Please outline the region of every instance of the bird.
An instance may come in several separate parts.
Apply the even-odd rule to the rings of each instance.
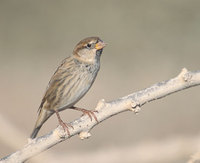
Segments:
[[[33,140],[37,135],[39,131],[42,126],[47,120],[50,117],[55,113],[56,113],[59,123],[68,134],[70,137],[69,127],[73,128],[70,124],[64,123],[59,114],[60,111],[67,109],[72,109],[77,110],[83,112],[83,114],[87,114],[92,121],[92,117],[97,121],[98,121],[94,111],[88,110],[74,106],[88,91],[91,87],[96,78],[97,75],[100,68],[100,60],[103,49],[106,45],[99,37],[87,37],[79,42],[75,47],[71,55],[63,60],[54,73],[49,82],[45,92],[38,110],[38,114],[36,122],[33,131],[30,136]]]

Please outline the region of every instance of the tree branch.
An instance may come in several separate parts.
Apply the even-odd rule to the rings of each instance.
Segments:
[[[140,112],[140,107],[146,103],[155,100],[159,99],[171,94],[200,84],[200,71],[193,72],[189,72],[184,68],[178,76],[172,79],[155,84],[152,86],[143,90],[137,92],[121,98],[110,102],[105,102],[104,100],[100,100],[95,109],[99,113],[95,113],[99,123],[94,120],[92,122],[88,116],[84,116],[70,123],[74,129],[68,128],[71,134],[70,136],[66,133],[60,125],[55,129],[49,133],[45,135],[32,140],[30,138],[28,144],[25,145],[23,149],[20,150],[1,159],[0,162],[15,162],[21,163],[41,152],[46,150],[51,147],[75,135],[79,134],[81,139],[89,138],[91,136],[90,131],[93,127],[97,125],[101,122],[119,113],[130,110],[136,113]]]

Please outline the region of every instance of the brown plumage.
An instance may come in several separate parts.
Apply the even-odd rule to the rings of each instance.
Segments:
[[[92,85],[95,79],[100,67],[100,57],[104,47],[105,47],[105,43],[98,37],[91,37],[84,39],[77,44],[73,52],[73,55],[63,60],[61,64],[57,69],[50,80],[38,111],[39,112],[35,127],[31,135],[31,138],[35,138],[38,132],[46,120],[54,113],[57,115],[59,122],[67,131],[69,135],[68,126],[70,126],[66,124],[61,120],[58,112],[65,109],[69,108],[78,110],[83,112],[87,114],[90,118],[94,117],[96,121],[97,120],[95,115],[92,111],[88,111],[84,109],[74,107],[74,104],[78,102],[87,92]]]

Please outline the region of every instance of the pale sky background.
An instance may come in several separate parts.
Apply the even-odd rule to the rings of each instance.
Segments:
[[[0,77],[1,81],[0,88],[0,114],[4,117],[28,138],[34,126],[37,115],[37,111],[48,82],[61,60],[70,55],[77,42],[88,36],[98,36],[108,44],[103,53],[101,60],[101,69],[95,82],[88,94],[76,105],[93,110],[99,100],[103,98],[108,101],[121,97],[150,86],[155,83],[175,77],[184,66],[191,71],[200,70],[199,58],[200,60],[200,1],[194,0],[170,0],[166,1],[160,0],[127,0],[123,1],[89,0],[82,1],[74,0],[43,1],[35,0],[0,0]],[[63,153],[67,160],[71,153],[102,151],[108,148],[120,149],[126,147],[133,146],[137,143],[148,141],[162,140],[169,137],[186,136],[194,136],[199,133],[200,115],[199,86],[169,96],[163,99],[144,105],[141,112],[136,116],[130,112],[123,113],[109,119],[93,129],[91,138],[81,142],[77,136],[52,148],[48,151],[57,154]],[[41,129],[39,136],[49,132],[58,125],[56,117],[52,116]],[[62,119],[69,122],[81,115],[75,111],[67,110],[61,113]],[[0,140],[0,158],[17,150],[8,146],[5,142]],[[189,155],[178,159],[173,162],[187,161]],[[19,149],[27,142],[25,138]],[[4,134],[9,131],[3,130]]]

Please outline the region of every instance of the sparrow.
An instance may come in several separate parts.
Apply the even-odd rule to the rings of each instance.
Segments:
[[[98,122],[97,118],[94,113],[96,111],[91,111],[81,108],[76,107],[74,106],[88,91],[92,85],[95,79],[100,68],[100,59],[103,49],[107,45],[98,37],[89,37],[80,41],[75,47],[73,51],[72,55],[64,59],[51,78],[47,87],[41,103],[38,110],[38,115],[36,123],[33,131],[30,137],[33,138],[32,139],[36,137],[40,129],[45,122],[50,117],[55,113],[56,113],[59,123],[68,134],[70,137],[70,133],[67,127],[72,127],[71,125],[64,123],[60,117],[59,112],[66,109],[72,109],[77,110],[83,112],[83,114],[87,114],[92,121],[92,116]]]

